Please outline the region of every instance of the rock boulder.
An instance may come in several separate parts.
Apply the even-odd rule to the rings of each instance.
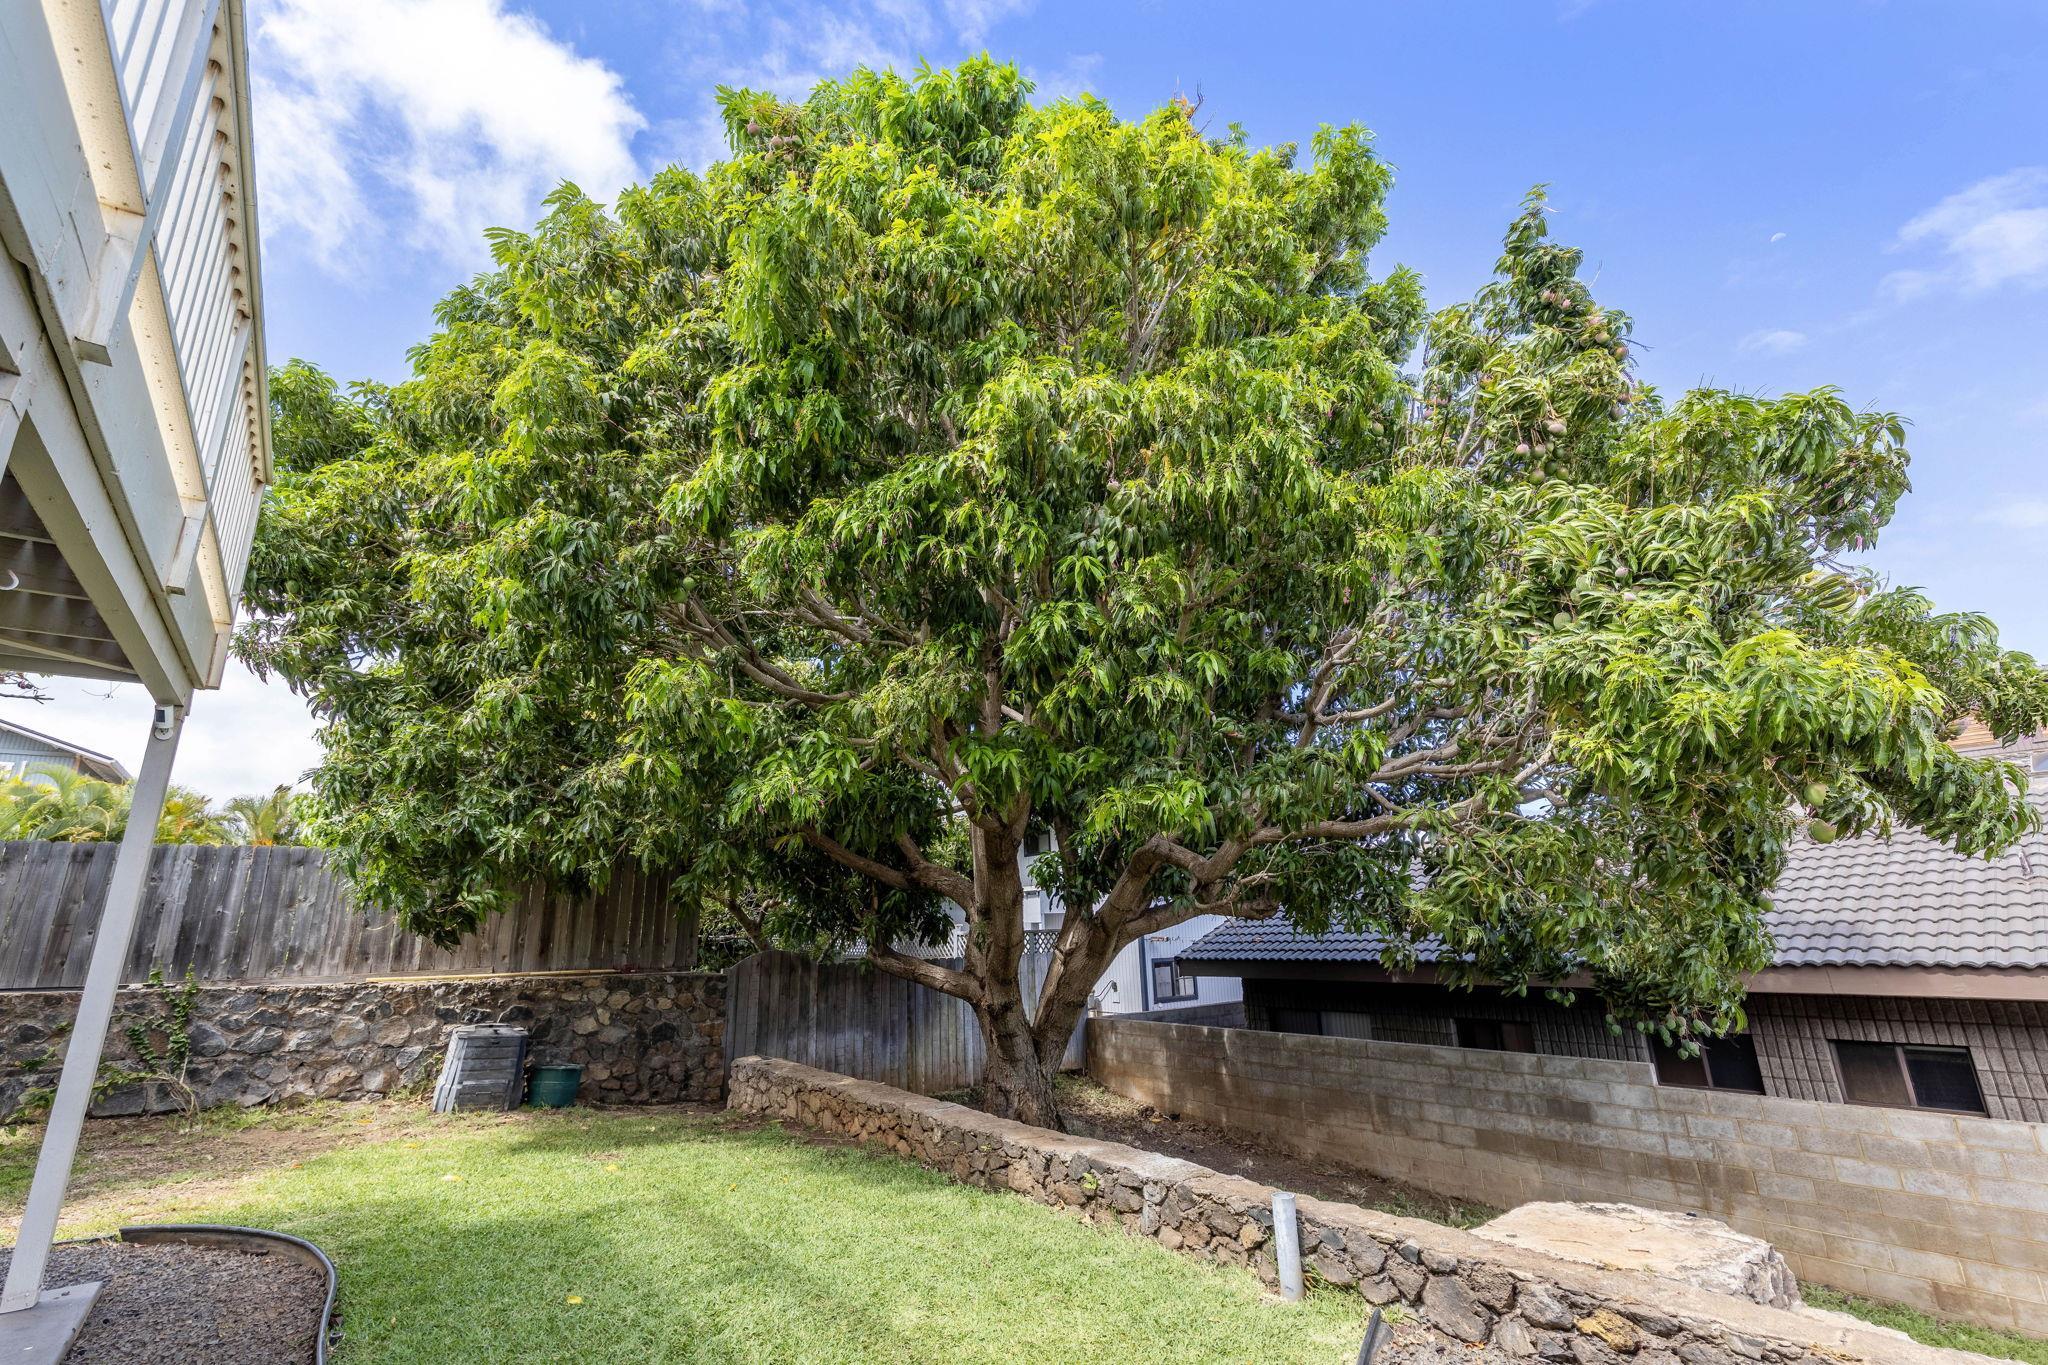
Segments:
[[[1797,1281],[1782,1255],[1766,1241],[1740,1233],[1720,1221],[1698,1215],[1647,1209],[1625,1204],[1540,1202],[1522,1205],[1473,1231],[1478,1237],[1541,1251],[1567,1260],[1612,1269],[1640,1271],[1782,1309],[1801,1306]]]

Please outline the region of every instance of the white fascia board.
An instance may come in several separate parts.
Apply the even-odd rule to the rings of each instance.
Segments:
[[[250,115],[253,109],[249,81],[245,0],[224,0],[223,7],[235,99],[229,112],[235,121],[233,143],[242,212],[240,223],[251,317],[255,320],[251,342],[257,386],[258,443],[257,482],[267,486],[273,478],[272,434],[268,388],[268,370],[257,178]],[[239,601],[240,584],[231,587]]]

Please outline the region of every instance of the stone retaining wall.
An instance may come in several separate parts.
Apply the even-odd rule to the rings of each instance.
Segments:
[[[299,1098],[361,1099],[432,1085],[453,1024],[510,1023],[528,1028],[534,1060],[583,1064],[583,1101],[630,1103],[716,1101],[723,1091],[725,979],[720,973],[673,973],[390,980],[331,985],[203,986],[196,991],[188,1080],[204,1105],[253,1105]],[[0,992],[0,1122],[11,1117],[33,1091],[54,1086],[78,993],[69,991]],[[130,988],[120,994],[105,1057],[110,1066],[135,1066],[125,1025],[162,1019],[172,989]],[[94,1108],[101,1117],[174,1108],[160,1087],[129,1086],[109,1092]]]
[[[1111,1019],[1090,1021],[1089,1074],[1119,1094],[1297,1155],[1340,1162],[1502,1207],[1540,1200],[1610,1201],[1707,1214],[1779,1247],[1801,1278],[1992,1326],[2048,1336],[2048,1126],[1922,1110],[1890,1109],[1658,1085],[1650,1064]]]
[[[1647,1276],[1588,1268],[1437,1225],[1302,1196],[1299,1200],[1302,1241],[1312,1279],[1375,1304],[1406,1303],[1435,1329],[1466,1343],[1491,1345],[1509,1356],[1592,1365],[1750,1365],[1754,1362],[1884,1362],[1889,1365],[1984,1365],[1984,1357],[1914,1345],[1874,1330],[1759,1305]],[[747,1057],[732,1066],[729,1104],[733,1108],[875,1143],[978,1187],[1007,1189],[1220,1264],[1250,1267],[1270,1283],[1275,1279],[1270,1186],[1119,1144],[1074,1138],[987,1115],[972,1109],[778,1060]]]

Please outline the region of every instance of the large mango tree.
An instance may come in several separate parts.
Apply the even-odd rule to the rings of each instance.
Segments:
[[[1431,313],[1412,273],[1369,267],[1390,176],[1362,128],[1326,127],[1306,150],[1217,135],[1182,101],[1131,122],[1090,97],[1036,104],[1017,70],[982,59],[908,78],[862,70],[797,102],[724,91],[731,157],[700,175],[671,168],[607,208],[564,186],[534,231],[494,233],[496,268],[449,294],[403,385],[342,390],[305,364],[275,376],[280,467],[251,571],[244,657],[302,689],[325,720],[319,814],[365,890],[443,941],[475,928],[533,875],[581,886],[630,859],[681,872],[683,890],[775,942],[866,943],[874,965],[969,1002],[987,1042],[986,1101],[1005,1115],[1057,1124],[1050,1074],[1100,972],[1134,938],[1206,913],[1384,930],[1395,958],[1433,937],[1468,975],[1518,987],[1587,974],[1623,1026],[1688,1036],[1739,1024],[1742,980],[1770,951],[1761,917],[1788,840],[1910,824],[1969,854],[2002,848],[2030,825],[2018,772],[1945,743],[1967,714],[2010,736],[2048,719],[2048,683],[1980,617],[1950,614],[1855,567],[1908,487],[1901,421],[1819,391],[1766,399],[1706,389],[1662,397],[1634,374],[1629,316],[1598,301],[1532,195],[1478,297]],[[1034,830],[1055,836],[1036,871],[1068,907],[1041,990],[1025,999],[1020,847]],[[969,927],[964,964],[925,961],[896,946],[940,931],[951,902]]]

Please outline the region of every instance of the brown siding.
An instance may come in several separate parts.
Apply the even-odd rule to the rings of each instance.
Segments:
[[[1756,995],[1750,998],[1749,1013],[1768,1094],[1841,1103],[1842,1097],[1832,1040],[1908,1043],[1969,1048],[1990,1117],[2035,1122],[2048,1121],[2048,1003],[1837,996]]]
[[[1767,1095],[1842,1103],[1833,1039],[1968,1047],[1990,1118],[2048,1122],[2048,1003],[1775,994],[1752,994],[1747,1007]],[[1248,1026],[1272,1030],[1277,1010],[1316,1010],[1324,1016],[1323,1034],[1436,1046],[1455,1046],[1455,1018],[1511,1019],[1531,1024],[1537,1053],[1625,1061],[1652,1060],[1645,1038],[1631,1031],[1615,1036],[1606,1029],[1601,1000],[1585,993],[1568,1009],[1535,994],[1523,999],[1484,989],[1468,993],[1427,985],[1249,979],[1244,982]]]
[[[1244,985],[1249,1026],[1271,1029],[1274,1010],[1315,1010],[1324,1014],[1324,1034],[1435,1046],[1455,1046],[1457,1018],[1492,1019],[1529,1023],[1537,1053],[1625,1061],[1647,1061],[1650,1055],[1641,1037],[1632,1032],[1612,1034],[1605,1024],[1606,1007],[1597,997],[1582,993],[1572,1007],[1563,1007],[1534,992],[1526,997],[1511,996],[1497,990],[1452,991],[1437,985],[1247,979]]]

